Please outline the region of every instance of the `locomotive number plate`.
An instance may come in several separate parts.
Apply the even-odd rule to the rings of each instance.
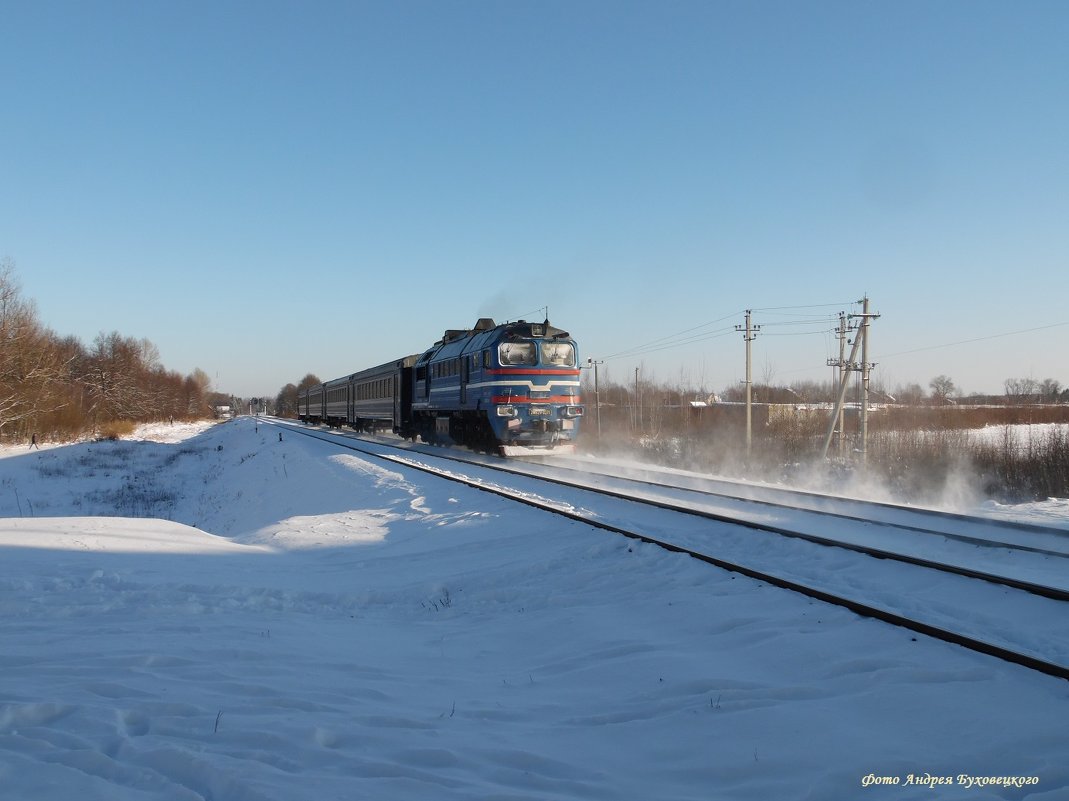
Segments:
[[[541,415],[547,416],[551,414],[551,409],[547,406],[531,406],[528,413],[532,416]]]

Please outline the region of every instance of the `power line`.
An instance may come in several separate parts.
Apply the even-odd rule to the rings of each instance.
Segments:
[[[691,328],[606,356],[605,360],[645,355],[723,337],[735,331],[734,326],[706,331],[700,330],[737,316],[740,313],[736,312]],[[769,336],[789,336],[822,334],[826,332],[826,326],[838,319],[827,315],[810,315],[800,319],[775,321],[763,324],[770,327],[793,326],[821,326],[820,330],[795,332],[769,333]],[[807,306],[775,307],[779,309],[804,309],[828,307],[840,308],[846,304],[825,304],[821,306]],[[691,333],[696,331],[702,331],[696,335]]]
[[[740,312],[734,312],[715,320],[669,335],[648,342],[605,357],[606,359],[610,359],[670,348],[713,337],[729,329],[723,329],[698,335],[694,335],[678,342],[670,341],[683,336],[731,318],[737,316]],[[655,345],[661,345],[654,349]]]
[[[883,358],[887,358],[949,347],[994,339],[1045,330],[1058,327],[1069,325],[1069,321],[1065,321],[1057,323],[1025,329],[986,336],[929,346],[883,355]]]
[[[544,315],[548,317],[548,306],[542,306],[537,309],[514,316],[510,316],[506,319],[513,320],[523,320],[534,315]]]
[[[849,301],[842,303],[824,304],[793,306],[783,306],[775,307],[755,308],[751,311],[771,312],[776,311],[800,309],[833,308],[840,308],[844,306],[857,305],[859,301]]]
[[[715,331],[671,342],[658,346],[653,343],[606,357],[606,359],[610,359],[644,355],[670,349],[724,337],[735,331],[731,329],[719,329]]]
[[[801,326],[807,326],[820,325],[825,327],[836,320],[834,318],[826,317],[817,319],[789,320],[788,321],[770,322],[762,323],[763,327]]]
[[[796,331],[777,333],[773,333],[765,332],[765,336],[774,337],[788,337],[803,336],[820,335],[829,333],[829,329],[822,328],[818,330],[808,331]]]

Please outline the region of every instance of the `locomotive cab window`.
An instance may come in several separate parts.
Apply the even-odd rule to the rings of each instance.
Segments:
[[[543,342],[541,345],[541,357],[542,363],[546,365],[563,366],[575,366],[575,359],[574,348],[570,343],[548,342]]]
[[[536,354],[534,342],[506,342],[499,345],[499,360],[502,365],[534,365],[536,362]]]

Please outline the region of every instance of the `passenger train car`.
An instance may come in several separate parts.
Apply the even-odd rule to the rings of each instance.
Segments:
[[[459,444],[480,450],[510,455],[544,449],[572,447],[584,409],[579,393],[580,375],[577,348],[569,333],[549,324],[520,321],[500,325],[483,317],[471,330],[449,330],[429,350],[302,390],[299,397],[298,416],[302,421],[367,430],[389,429],[406,438],[439,444]]]

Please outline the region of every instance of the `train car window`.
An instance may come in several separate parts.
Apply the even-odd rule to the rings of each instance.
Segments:
[[[502,365],[533,365],[536,363],[535,352],[535,345],[531,342],[507,342],[499,344],[499,358]]]
[[[541,345],[541,357],[543,364],[563,366],[574,366],[575,362],[574,348],[570,343],[544,342]]]

